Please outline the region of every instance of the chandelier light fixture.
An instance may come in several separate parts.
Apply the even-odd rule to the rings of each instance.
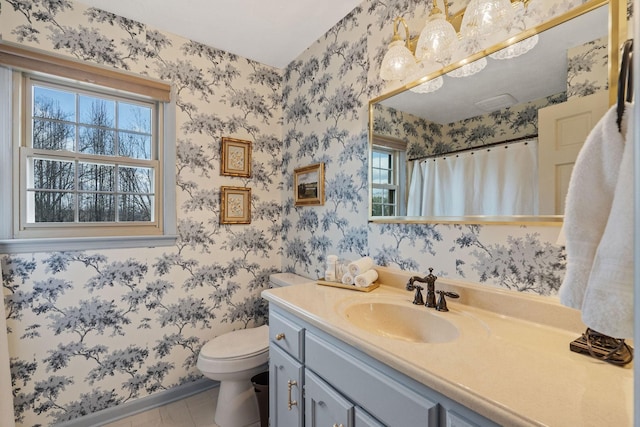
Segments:
[[[420,61],[426,61],[437,62],[442,64],[450,62],[453,54],[458,48],[459,42],[457,33],[454,27],[448,20],[448,9],[447,0],[444,0],[444,13],[438,8],[436,0],[434,0],[432,9],[426,22],[425,26],[421,32],[416,47],[416,58]]]
[[[477,60],[470,63],[464,65],[447,73],[447,75],[454,78],[458,78],[467,77],[475,74],[483,70],[487,65],[487,61],[486,57],[482,57]]]
[[[537,34],[495,52],[489,55],[491,58],[499,60],[514,58],[526,53],[532,49],[537,45],[539,38]],[[513,1],[512,6],[514,10],[514,16],[513,23],[508,34],[513,35],[526,29],[525,18],[526,4],[529,0],[519,1]]]
[[[459,34],[449,20],[447,0],[443,0],[444,12],[437,6],[437,0],[433,0],[433,5],[425,24],[417,40],[411,38],[407,22],[402,18],[394,18],[394,34],[380,67],[380,77],[384,80],[404,80],[420,71],[419,66],[438,64],[444,66],[451,63],[456,57],[460,58],[477,51],[477,48],[484,49],[504,40],[525,29],[524,20],[525,7],[529,0],[514,0],[513,4],[508,0],[471,0],[462,17]],[[537,35],[521,41],[490,55],[494,59],[509,59],[526,53],[537,44],[538,39]],[[462,77],[474,74],[482,70],[487,64],[486,57],[452,71],[448,75],[454,77]],[[398,33],[399,24],[403,25],[405,32],[404,40]]]
[[[417,62],[410,49],[410,35],[408,26],[403,18],[394,18],[394,33],[387,52],[382,61],[380,72],[380,77],[384,80],[402,80],[407,76],[415,73],[418,69]],[[398,26],[400,23],[404,26],[405,32],[405,40],[403,41],[398,32]]]
[[[436,77],[436,78],[411,88],[410,87],[410,91],[421,94],[430,93],[435,91],[439,89],[443,86],[443,77],[441,76]]]
[[[507,30],[514,17],[515,12],[509,0],[471,0],[464,13],[460,29],[460,33],[462,38],[478,40],[484,48],[492,45],[499,41],[507,38]]]

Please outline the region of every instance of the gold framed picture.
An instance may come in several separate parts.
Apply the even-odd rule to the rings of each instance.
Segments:
[[[296,206],[324,205],[324,163],[319,163],[300,168],[294,169],[294,201]]]
[[[251,177],[251,157],[252,145],[251,141],[242,140],[233,138],[223,137],[221,147],[221,175],[240,177]]]
[[[221,203],[220,224],[251,224],[251,189],[243,187],[233,187],[223,186],[221,189]]]

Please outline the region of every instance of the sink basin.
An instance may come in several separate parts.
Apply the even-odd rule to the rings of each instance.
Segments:
[[[446,314],[441,314],[421,306],[392,304],[384,302],[364,302],[350,305],[344,309],[343,315],[351,324],[369,333],[389,338],[420,343],[443,343],[453,341],[459,337],[458,328],[451,322],[445,318]]]

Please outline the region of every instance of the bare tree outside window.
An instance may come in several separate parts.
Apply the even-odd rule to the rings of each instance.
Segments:
[[[154,220],[154,168],[130,164],[129,159],[153,161],[152,106],[139,104],[45,86],[33,85],[32,130],[32,148],[40,151],[31,158],[32,184],[27,190],[28,200],[32,201],[33,211],[27,216],[37,223],[44,222],[58,223],[63,222],[97,223],[142,221],[147,222]],[[48,157],[45,151],[52,151]]]

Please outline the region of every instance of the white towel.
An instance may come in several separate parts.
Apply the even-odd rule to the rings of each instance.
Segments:
[[[594,262],[590,274],[582,308],[582,319],[587,326],[601,333],[618,338],[633,338],[633,285],[634,265],[633,261],[634,245],[634,230],[633,133],[628,131],[621,162],[610,214],[595,256]],[[625,117],[633,117],[633,105],[627,105],[625,109]]]
[[[355,281],[354,282],[354,277],[349,273],[345,273],[342,277],[341,282],[346,285],[354,285]]]
[[[351,262],[348,267],[350,273],[354,278],[359,275],[371,269],[374,265],[373,259],[367,256],[355,261]]]
[[[360,287],[367,287],[377,280],[378,274],[376,270],[371,269],[355,277],[355,286]]]
[[[610,212],[624,146],[624,136],[618,130],[616,122],[616,110],[614,105],[603,117],[590,132],[577,158],[570,180],[566,200],[564,223],[563,227],[566,240],[567,267],[564,279],[559,291],[560,302],[567,306],[578,309],[582,308],[585,293],[597,248],[605,229]]]

